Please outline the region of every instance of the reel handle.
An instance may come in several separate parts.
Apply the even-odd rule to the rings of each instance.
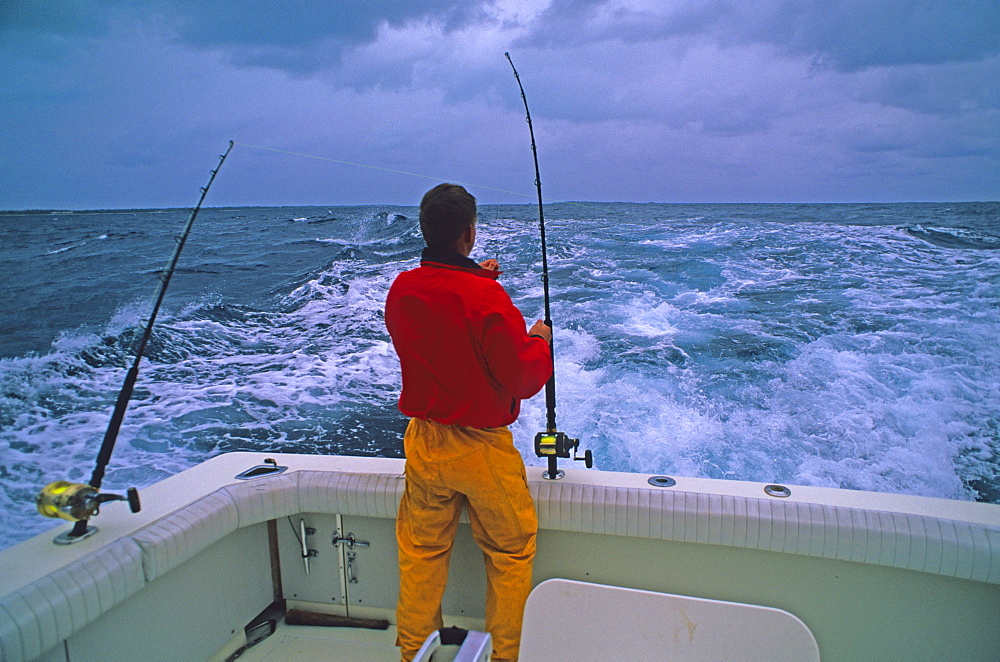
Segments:
[[[127,488],[127,499],[132,513],[138,513],[141,509],[141,505],[137,488],[133,487]]]
[[[136,487],[129,487],[124,495],[113,494],[107,493],[98,495],[96,499],[98,504],[113,501],[127,501],[132,513],[138,513],[141,509],[141,505]]]

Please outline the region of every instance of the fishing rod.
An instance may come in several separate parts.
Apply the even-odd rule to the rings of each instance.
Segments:
[[[116,440],[137,380],[141,360],[152,333],[152,329],[185,243],[204,200],[219,170],[232,149],[234,142],[229,140],[229,146],[221,156],[218,165],[212,170],[207,184],[200,189],[201,195],[180,235],[176,239],[176,245],[166,268],[161,272],[159,285],[152,311],[147,320],[137,347],[133,363],[127,374],[122,388],[119,394],[96,461],[96,465],[89,483],[85,484],[58,481],[48,484],[36,497],[37,508],[42,515],[76,522],[71,532],[58,535],[54,542],[58,544],[71,544],[96,533],[97,528],[88,525],[89,519],[98,514],[100,505],[108,501],[127,500],[133,513],[139,512],[141,506],[136,488],[129,487],[125,496],[98,493],[114,448]]]
[[[579,446],[579,440],[568,437],[565,433],[558,431],[556,423],[556,402],[555,379],[554,344],[550,340],[550,348],[553,359],[552,373],[545,387],[547,416],[546,430],[537,434],[535,438],[535,451],[537,456],[547,458],[549,468],[543,474],[544,478],[555,480],[561,478],[565,473],[557,469],[557,457],[570,458],[584,461],[587,468],[591,468],[593,464],[592,452],[588,449],[581,458],[574,453]],[[518,73],[508,52],[504,54],[512,69],[519,88],[526,114],[526,119],[529,129],[535,173],[535,185],[537,193],[539,223],[542,254],[542,277],[544,301],[544,323],[552,330],[553,324],[551,317],[548,263],[542,189],[537,150],[532,121],[525,92]]]

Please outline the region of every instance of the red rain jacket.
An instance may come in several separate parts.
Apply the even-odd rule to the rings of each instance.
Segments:
[[[508,425],[517,419],[521,401],[540,392],[552,373],[552,359],[548,343],[540,337],[528,337],[524,318],[497,280],[498,272],[486,270],[458,253],[427,248],[424,252],[420,267],[398,275],[388,293],[385,312],[385,322],[401,364],[402,382],[399,409],[406,416],[432,420],[442,424],[484,428]]]

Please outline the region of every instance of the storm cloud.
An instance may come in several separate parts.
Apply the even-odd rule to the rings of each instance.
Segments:
[[[254,1],[237,5],[191,0],[17,0],[0,5],[0,108],[6,124],[0,135],[1,208],[186,206],[227,140],[240,142],[208,204],[414,203],[435,177],[468,183],[482,201],[529,202],[534,176],[521,103],[504,51],[510,51],[519,68],[532,109],[547,197],[552,199],[666,201],[856,201],[997,199],[1000,159],[1000,7],[997,3],[911,0],[877,3],[828,0],[755,2],[631,0],[376,1],[361,3]]]

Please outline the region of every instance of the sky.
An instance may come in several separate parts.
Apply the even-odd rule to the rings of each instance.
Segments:
[[[370,0],[353,2],[322,0],[0,0],[0,210],[192,207],[230,139],[236,143],[206,199],[207,206],[259,205],[417,204],[424,191],[442,180],[463,183],[483,203],[533,202],[535,177],[525,112],[505,51],[518,69],[531,110],[545,201],[722,202],[863,202],[1000,200],[1000,2],[994,0]]]

